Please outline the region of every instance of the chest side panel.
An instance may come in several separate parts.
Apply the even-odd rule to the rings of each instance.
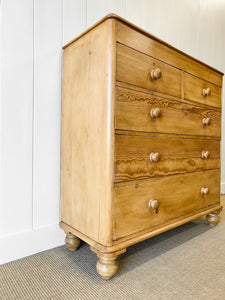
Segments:
[[[110,52],[112,47],[111,34],[111,20],[107,20],[70,45],[64,50],[63,59],[62,124],[62,162],[61,195],[61,217],[63,222],[69,225],[98,242],[106,243],[110,239],[112,222],[110,205],[112,200],[113,162],[113,156],[114,150],[112,141],[113,137],[114,107],[112,94],[111,77],[111,63]],[[102,219],[102,210],[107,211],[104,215],[107,219],[104,227],[101,226]],[[102,233],[101,228],[107,229]]]

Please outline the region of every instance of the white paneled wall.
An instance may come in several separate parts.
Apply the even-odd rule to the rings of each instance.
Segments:
[[[32,151],[33,125],[33,24],[33,2],[29,0],[18,1],[14,0],[3,1],[1,5],[1,60],[1,200],[0,223],[0,232],[2,237],[15,232],[23,232],[31,230],[32,226]]]
[[[34,91],[34,119],[33,142],[33,227],[34,229],[46,226],[57,222],[60,214],[59,210],[60,178],[60,149],[61,89],[61,63],[62,31],[63,26],[62,15],[62,0],[34,0]]]
[[[61,58],[63,45],[78,35],[88,27],[110,12],[116,13],[187,53],[225,72],[225,0],[219,0],[70,0],[1,0],[1,7],[1,37],[0,41],[1,49],[1,62],[0,85],[1,90],[0,117],[1,142],[0,183],[1,196],[0,201],[0,263],[2,263],[40,251],[63,244],[64,240],[64,234],[58,227],[60,212],[60,138],[61,116]],[[225,122],[223,123],[222,164],[222,190],[225,194]]]

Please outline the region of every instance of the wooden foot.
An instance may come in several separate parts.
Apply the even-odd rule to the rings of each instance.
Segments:
[[[117,257],[117,254],[116,256],[112,256],[107,254],[101,254],[100,256],[99,254],[99,259],[96,265],[97,272],[101,275],[103,279],[107,280],[111,279],[113,275],[115,275],[118,270],[118,262],[116,261]]]
[[[118,263],[116,259],[117,259],[118,255],[123,253],[126,252],[126,248],[119,250],[115,252],[102,252],[95,248],[91,246],[91,250],[96,253],[99,259],[96,265],[97,272],[101,275],[103,279],[107,280],[111,279],[113,275],[115,275],[118,270]]]
[[[75,252],[80,245],[80,239],[71,233],[66,233],[65,243],[68,249],[73,252],[74,250]]]
[[[220,217],[218,216],[219,212],[220,211],[215,211],[215,212],[208,214],[206,217],[207,222],[212,226],[216,226],[219,222],[220,221]]]

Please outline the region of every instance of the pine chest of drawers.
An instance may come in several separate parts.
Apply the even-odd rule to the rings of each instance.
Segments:
[[[61,227],[66,233],[66,245],[72,252],[77,249],[81,239],[90,245],[92,250],[98,255],[97,270],[104,279],[110,279],[118,270],[117,256],[126,251],[127,247],[204,215],[211,225],[216,225],[219,221],[218,214],[222,208],[220,204],[220,167],[221,101],[222,73],[189,56],[115,15],[109,15],[65,46],[63,53],[62,130]]]

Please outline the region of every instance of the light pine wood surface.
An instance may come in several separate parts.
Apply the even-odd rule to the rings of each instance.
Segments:
[[[79,245],[79,239],[84,240],[98,256],[97,271],[107,281],[118,271],[117,255],[126,251],[127,247],[155,235],[207,214],[207,221],[214,226],[220,221],[218,215],[221,209],[220,200],[220,157],[221,85],[222,73],[188,56],[114,15],[110,15],[64,47],[63,64],[62,141],[62,219],[60,226],[66,233],[66,244],[71,251],[75,251]],[[186,73],[191,79],[187,85]]]
[[[2,161],[1,168],[1,184],[0,239],[2,244],[0,252],[0,263],[6,263],[63,244],[65,235],[58,227],[60,215],[60,173],[61,165],[60,161],[61,147],[61,90],[62,68],[62,46],[83,32],[92,24],[110,12],[114,12],[127,19],[147,31],[146,38],[150,33],[194,57],[224,72],[225,68],[224,51],[225,45],[224,32],[225,20],[223,12],[225,8],[225,1],[211,0],[207,1],[197,0],[186,1],[185,10],[183,1],[176,0],[176,10],[169,0],[164,0],[162,9],[162,1],[134,0],[87,0],[26,0],[22,2],[17,0],[3,1],[1,3],[1,52],[2,56],[1,69],[1,136],[2,143],[1,152]],[[221,184],[222,190],[225,194],[225,173],[222,169]],[[225,151],[221,150],[221,166],[225,168]],[[225,149],[225,121],[223,127],[222,149]],[[159,96],[165,97],[165,95],[153,92]],[[17,238],[17,247],[13,247]],[[169,96],[170,100],[176,97]],[[128,134],[134,133],[129,130]]]
[[[221,108],[221,89],[220,87],[203,80],[195,77],[195,76],[188,74],[184,72],[184,98],[187,99],[200,103],[213,106],[219,108]],[[205,90],[206,89],[210,89],[210,94],[204,96],[204,94],[203,90]]]
[[[163,137],[141,136],[120,135],[116,135],[115,146],[115,182],[143,179],[150,177],[161,176],[207,170],[208,169],[220,169],[220,142],[216,140],[193,139],[172,138]],[[158,161],[151,161],[150,155],[157,152],[159,155]],[[208,158],[202,158],[202,152],[207,150],[209,154]]]
[[[214,205],[219,202],[220,194],[220,176],[218,171],[210,171],[212,172],[188,174],[179,176],[171,176],[160,178],[155,178],[144,183],[140,182],[139,184],[131,185],[115,188],[114,223],[114,238],[115,240],[139,231],[149,227],[159,226],[159,225],[183,215],[205,208],[210,205]],[[149,201],[153,199],[158,201],[159,205],[157,209],[149,208]],[[202,195],[201,192],[202,187],[209,189],[208,195]]]
[[[108,243],[112,238],[112,221],[111,212],[113,185],[113,165],[114,147],[113,140],[114,116],[113,91],[111,87],[111,81],[113,69],[113,31],[112,27],[113,20],[107,20],[96,27],[81,39],[64,50],[63,61],[62,124],[62,161],[61,206],[61,220],[101,243]]]
[[[135,91],[133,87],[129,86],[129,88],[125,88],[117,87],[117,95],[116,126],[117,129],[149,132],[159,132],[179,134],[196,135],[218,137],[221,135],[220,125],[221,119],[221,112],[212,109],[191,104],[182,103],[179,101],[172,101],[167,95],[167,98],[163,97],[159,97],[147,93]],[[151,117],[151,111],[155,108],[159,108],[161,113],[159,117]],[[211,122],[210,126],[203,126],[202,122],[203,118],[210,118]]]
[[[120,81],[152,90],[179,97],[181,96],[181,72],[177,69],[170,66],[149,56],[143,54],[139,52],[117,43],[117,70],[116,77],[118,81]],[[159,68],[161,75],[158,79],[151,75]]]
[[[117,37],[117,41],[141,52],[151,56],[157,59],[162,60],[167,63],[203,79],[218,85],[218,86],[222,86],[222,72],[215,72],[216,70],[188,56],[176,49],[167,45],[156,38],[152,37],[149,33],[143,32],[143,30],[137,28],[129,25],[125,23],[122,20],[116,23]]]

